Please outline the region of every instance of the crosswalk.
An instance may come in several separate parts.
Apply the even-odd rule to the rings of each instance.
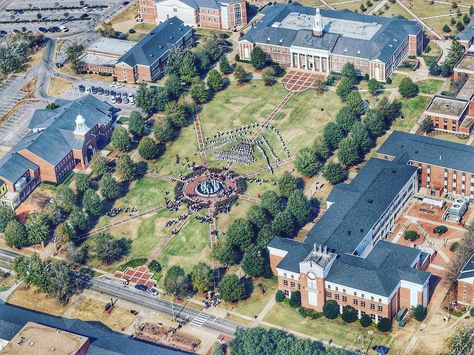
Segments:
[[[214,323],[215,322],[217,318],[208,314],[204,313],[205,312],[200,312],[192,321],[191,323],[193,326],[202,327],[202,325],[206,322]]]

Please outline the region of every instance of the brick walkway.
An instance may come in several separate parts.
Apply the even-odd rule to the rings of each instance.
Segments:
[[[301,92],[306,90],[314,86],[315,81],[319,76],[323,75],[317,72],[297,70],[290,70],[285,76],[282,80],[284,87],[291,92]]]
[[[260,199],[256,197],[240,194],[238,195],[239,199],[240,199],[251,202],[258,203],[260,202]]]
[[[199,152],[201,159],[203,165],[206,166],[208,165],[208,161],[207,156],[204,140],[198,113],[196,113],[193,122],[197,137],[198,147]]]
[[[147,266],[141,266],[135,269],[128,267],[124,272],[118,271],[114,272],[114,277],[124,281],[128,281],[134,284],[139,284],[144,285],[148,287],[152,287],[156,285],[156,280],[152,279],[153,273],[149,272]]]

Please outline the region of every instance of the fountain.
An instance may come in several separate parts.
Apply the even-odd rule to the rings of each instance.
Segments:
[[[221,193],[224,189],[224,185],[221,181],[214,179],[208,179],[203,181],[196,186],[196,193],[199,195],[208,197],[215,196]]]

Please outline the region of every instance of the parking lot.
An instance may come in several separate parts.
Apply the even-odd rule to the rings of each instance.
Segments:
[[[27,84],[25,79],[18,77],[14,76],[6,82],[0,86],[0,96],[2,99],[0,105],[0,118],[2,117],[16,105],[18,101],[25,97],[26,94],[24,92],[20,91],[23,86]]]

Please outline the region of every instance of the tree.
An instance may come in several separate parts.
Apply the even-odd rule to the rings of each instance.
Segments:
[[[374,137],[376,137],[380,136],[384,132],[386,124],[385,122],[385,118],[380,110],[369,109],[368,113],[364,119],[364,123]]]
[[[365,114],[366,110],[364,101],[361,96],[359,92],[360,91],[351,91],[347,96],[347,103],[349,107],[355,114],[359,116]]]
[[[217,342],[213,344],[212,348],[211,355],[226,355],[225,346],[226,345]]]
[[[164,146],[160,144],[158,144],[150,137],[143,137],[140,141],[139,145],[138,146],[138,151],[140,155],[143,159],[150,160],[158,158],[164,151]]]
[[[370,316],[367,314],[362,314],[361,318],[360,319],[360,325],[365,328],[370,326],[372,324],[372,320]]]
[[[409,98],[414,97],[418,95],[419,89],[418,85],[413,82],[411,78],[407,77],[406,77],[401,80],[401,81],[399,85],[399,92],[401,96],[405,98]]]
[[[234,274],[230,275],[224,275],[218,287],[221,299],[227,302],[235,302],[242,299],[246,298],[246,290],[245,283]]]
[[[137,178],[137,174],[135,165],[129,155],[122,155],[116,159],[116,173],[119,178],[123,181],[127,181],[130,182]]]
[[[379,81],[378,81],[374,78],[373,78],[368,81],[368,89],[370,94],[374,96],[376,96],[379,90],[381,90],[382,86]]]
[[[289,211],[285,210],[285,211],[278,213],[275,217],[272,223],[272,229],[276,237],[277,236],[284,237],[288,238],[293,237],[295,230],[295,221],[292,215]]]
[[[464,355],[471,355],[474,347],[474,336],[471,334],[474,334],[474,324],[465,324],[456,328],[455,332],[451,337],[447,338],[445,342],[446,346],[449,351],[449,354]]]
[[[172,266],[167,272],[164,279],[164,287],[167,293],[175,296],[179,298],[184,298],[190,296],[192,292],[192,285],[189,276],[187,276],[182,268],[178,266]]]
[[[382,318],[377,325],[377,329],[381,332],[387,332],[391,330],[392,324],[391,320],[390,320],[386,318]]]
[[[191,276],[192,284],[193,288],[199,292],[203,292],[209,290],[213,283],[213,271],[208,265],[203,262],[200,262],[194,266],[191,272]]]
[[[179,131],[173,127],[169,120],[165,119],[157,119],[154,123],[154,134],[157,141],[162,142],[167,142],[171,141],[175,139]]]
[[[111,139],[112,146],[116,149],[120,151],[125,152],[129,150],[131,146],[130,138],[128,133],[126,129],[121,126],[117,126],[113,131]]]
[[[238,247],[243,252],[248,246],[254,242],[256,236],[255,231],[253,227],[250,222],[244,219],[236,219],[230,226],[226,234],[227,239],[231,245]]]
[[[200,73],[205,72],[205,70],[210,66],[211,62],[211,59],[210,59],[208,54],[202,45],[201,47],[198,47],[194,53],[195,55],[198,68]]]
[[[179,74],[181,64],[185,57],[187,52],[184,49],[178,48],[170,51],[169,51],[165,69],[166,74],[178,76]]]
[[[430,117],[425,117],[421,123],[420,126],[420,130],[424,133],[430,133],[434,128],[433,122],[432,121]]]
[[[459,42],[457,39],[453,39],[446,58],[445,63],[449,65],[452,69],[459,62],[464,55],[464,48]]]
[[[251,277],[255,277],[263,275],[265,271],[266,256],[265,251],[260,249],[253,244],[246,248],[244,253],[243,258],[241,263],[242,269],[247,275]]]
[[[270,86],[274,85],[277,81],[275,75],[276,75],[275,70],[275,69],[271,67],[266,67],[262,72],[262,79],[264,83],[266,86]]]
[[[221,90],[223,87],[223,80],[220,74],[216,69],[212,69],[208,74],[207,80],[207,84],[210,89],[215,92]]]
[[[416,320],[420,322],[424,320],[426,318],[427,312],[426,308],[422,305],[418,305],[415,307],[413,307],[413,314]]]
[[[54,110],[59,107],[57,104],[53,103],[50,103],[46,105],[45,109],[50,110]]]
[[[348,175],[348,172],[344,167],[337,163],[332,162],[328,162],[323,169],[323,177],[327,180],[328,180],[330,184],[335,185],[344,181],[345,181]]]
[[[353,88],[353,83],[350,78],[344,77],[343,77],[338,84],[336,89],[336,93],[341,99],[341,100],[345,101],[350,93],[352,92]]]
[[[265,248],[267,247],[269,242],[273,239],[274,235],[273,231],[272,226],[271,224],[265,224],[260,230],[257,237],[257,245],[261,248]],[[267,222],[270,223],[271,221]]]
[[[94,190],[90,189],[85,191],[83,199],[83,207],[85,211],[88,215],[96,217],[100,215],[102,211],[102,203],[99,197]]]
[[[300,291],[293,291],[291,294],[289,301],[290,306],[293,308],[297,308],[301,307],[301,295]]]
[[[104,37],[112,38],[115,37],[116,33],[116,32],[113,27],[111,22],[103,22],[101,27],[98,30],[101,36]]]
[[[54,231],[55,241],[58,246],[62,246],[72,241],[76,238],[76,232],[72,225],[67,221],[64,222],[59,224]]]
[[[278,181],[278,185],[281,196],[282,195],[287,197],[291,195],[294,191],[298,189],[298,180],[287,171],[285,171]]]
[[[347,166],[351,166],[355,165],[360,162],[361,156],[357,142],[351,137],[347,137],[341,141],[339,145],[338,155],[338,160],[343,164]]]
[[[252,50],[250,58],[250,62],[255,69],[260,70],[264,68],[266,64],[266,56],[262,49],[261,48],[257,46]]]
[[[288,199],[287,206],[287,211],[292,215],[298,226],[302,226],[309,222],[311,219],[312,212],[311,205],[309,201],[301,190],[294,190]]]
[[[54,197],[54,201],[57,206],[63,211],[66,212],[70,212],[76,204],[76,197],[73,191],[68,186],[64,185],[62,185],[57,189],[55,194]]]
[[[401,104],[399,101],[395,100],[392,102],[389,101],[387,97],[382,97],[384,98],[381,98],[376,108],[377,110],[381,112],[384,121],[385,127],[389,127],[393,121],[396,117],[400,116],[401,112]]]
[[[434,61],[430,64],[429,69],[429,74],[433,76],[439,76],[441,73],[441,69],[439,65]]]
[[[188,51],[184,57],[181,63],[179,70],[180,77],[181,81],[187,84],[190,84],[198,75],[198,70],[196,64],[196,59],[193,53]]]
[[[194,78],[196,79],[193,79],[191,87],[189,92],[191,96],[195,103],[199,104],[200,103],[205,103],[208,99],[209,94],[207,89],[206,88],[205,83],[198,78]]]
[[[328,300],[330,301],[326,301],[323,306],[323,312],[324,316],[328,319],[334,319],[338,317],[340,313],[339,306],[336,301],[332,300]]]
[[[271,222],[271,219],[267,211],[262,207],[258,205],[254,204],[248,209],[246,217],[248,221],[253,225],[256,230],[260,230],[262,228],[267,224]]]
[[[205,41],[203,46],[209,57],[213,62],[218,60],[221,56],[223,52],[221,48],[223,44],[221,39],[215,35],[212,37],[207,37]]]
[[[4,233],[7,225],[10,221],[12,221],[16,219],[16,215],[14,211],[11,207],[4,205],[0,205],[0,233]]]
[[[148,114],[152,114],[163,110],[165,106],[169,101],[170,97],[167,89],[163,87],[149,86],[143,83],[139,87],[136,97],[136,105]],[[170,61],[168,58],[168,63]]]
[[[28,236],[28,243],[31,245],[39,244],[43,242],[47,239],[50,234],[50,228],[48,219],[46,215],[42,213],[34,212],[28,215],[28,217],[25,225]]]
[[[474,5],[471,5],[469,11],[469,13],[471,16],[474,15]]]
[[[265,191],[261,196],[261,207],[262,207],[270,213],[272,217],[274,217],[279,213],[285,209],[285,207],[282,199],[273,191]]]
[[[178,129],[185,126],[188,122],[185,106],[176,102],[171,102],[166,105],[165,109],[166,119],[171,125],[177,129]]]
[[[182,88],[181,81],[178,77],[178,76],[174,74],[170,74],[165,82],[164,87],[170,99],[175,100],[179,99],[182,93]]]
[[[232,73],[233,70],[226,56],[224,55],[220,57],[219,65],[220,71],[224,74],[228,74]]]
[[[119,260],[126,254],[130,251],[131,241],[123,238],[121,239],[114,239],[111,235],[102,233],[96,239],[95,248],[97,259],[103,263],[108,265],[114,262]]]
[[[356,122],[352,128],[351,132],[351,136],[357,144],[360,152],[364,154],[370,151],[370,150],[373,145],[373,141],[371,136],[371,132],[364,122]]]
[[[323,132],[323,140],[325,144],[330,150],[334,150],[338,148],[340,141],[345,137],[343,129],[333,122],[330,122],[324,127]]]
[[[99,186],[99,190],[102,196],[107,200],[112,200],[117,198],[120,194],[120,185],[114,178],[110,173],[106,173],[102,178],[102,179]]]
[[[221,263],[225,265],[232,265],[236,264],[240,261],[241,257],[241,253],[237,247],[231,244],[224,238],[219,239],[212,249],[212,256],[218,260]]]
[[[73,242],[69,242],[66,246],[66,257],[69,262],[77,264],[84,264],[86,263],[89,256],[89,248],[87,244],[85,244],[81,247],[77,247]]]
[[[470,17],[466,14],[464,14],[463,18],[463,22],[466,26],[467,25],[470,23]]]
[[[92,186],[92,182],[90,176],[84,173],[76,173],[75,175],[76,189],[78,192],[82,193],[84,192]]]
[[[304,176],[308,177],[312,177],[318,173],[322,166],[321,162],[317,160],[316,152],[312,148],[305,147],[299,150],[295,163],[295,166],[299,173],[300,173]]]
[[[28,245],[28,238],[27,231],[24,225],[15,219],[7,223],[4,234],[5,234],[5,242],[7,246],[11,247],[20,248],[24,247]]]
[[[447,77],[451,76],[453,74],[453,70],[451,66],[449,64],[445,63],[443,64],[442,64],[440,68],[440,72],[441,76],[446,78]]]
[[[234,77],[237,81],[240,85],[248,80],[248,74],[247,72],[242,65],[237,65],[234,71]]]
[[[108,171],[108,160],[103,156],[99,154],[95,154],[97,155],[94,155],[91,164],[92,170],[95,175],[100,176],[104,174]]]
[[[357,73],[355,68],[353,64],[349,62],[347,62],[343,67],[341,71],[341,76],[346,78],[350,79],[352,84],[355,84],[356,82],[357,77]]]
[[[459,20],[456,24],[456,28],[459,32],[463,31],[465,27],[463,23],[460,21]]]
[[[275,295],[275,301],[279,303],[283,302],[286,298],[284,292],[280,290],[278,290]]]
[[[136,111],[132,111],[129,118],[128,127],[129,132],[135,137],[138,138],[143,136],[145,132],[145,124],[146,126],[145,120],[142,115],[138,112]]]
[[[349,306],[344,306],[343,308],[343,312],[342,312],[341,317],[345,323],[352,323],[356,321],[358,318],[358,314],[356,310],[353,307]]]
[[[352,127],[358,120],[359,119],[356,113],[348,106],[343,106],[338,112],[336,116],[336,122],[337,126],[341,128],[346,133],[350,132],[352,128]]]
[[[442,29],[444,33],[445,32],[446,33],[450,33],[451,31],[451,29],[448,24],[445,24]]]
[[[88,227],[89,223],[89,220],[87,214],[80,209],[76,206],[77,207],[74,207],[69,216],[68,220],[69,222],[76,232],[76,233],[85,231]]]

